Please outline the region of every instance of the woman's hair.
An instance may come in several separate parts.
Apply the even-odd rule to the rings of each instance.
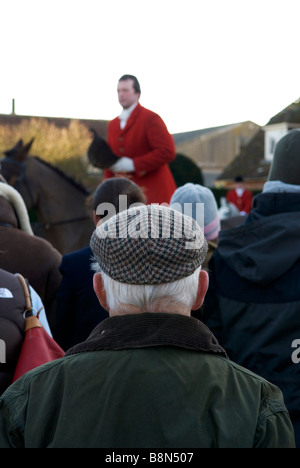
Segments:
[[[132,204],[146,204],[146,198],[144,194],[143,189],[129,179],[122,177],[113,177],[102,182],[97,188],[94,193],[89,199],[87,205],[89,210],[94,210],[101,220],[103,217],[109,217],[125,209],[129,209]],[[121,195],[123,199],[119,199]]]
[[[115,207],[118,213],[119,201],[119,195],[127,195],[127,209],[134,203],[146,203],[146,199],[142,189],[136,184],[130,180],[126,178],[122,177],[115,177],[106,180],[101,183],[96,190],[93,197],[93,208],[95,212],[99,204],[104,203],[111,203]]]
[[[159,285],[134,285],[121,283],[111,278],[99,269],[98,263],[94,262],[92,266],[93,270],[101,274],[106,292],[106,300],[109,308],[115,311],[122,312],[123,305],[131,305],[137,307],[143,312],[152,312],[156,311],[168,312],[168,308],[175,308],[178,303],[191,309],[196,300],[198,287],[199,276],[201,268],[196,269],[194,273],[189,276],[176,281]]]

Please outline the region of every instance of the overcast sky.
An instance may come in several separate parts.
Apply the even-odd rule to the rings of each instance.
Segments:
[[[16,114],[110,120],[121,112],[116,91],[118,78],[125,73],[135,74],[139,80],[142,91],[140,103],[161,115],[171,133],[187,131],[251,120],[262,126],[274,115],[300,97],[299,23],[300,11],[300,0],[132,0],[0,0],[1,81],[0,94],[0,113],[7,114],[11,112],[14,97]]]

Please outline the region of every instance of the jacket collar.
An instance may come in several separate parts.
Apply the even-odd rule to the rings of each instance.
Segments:
[[[217,340],[207,327],[200,321],[194,318],[176,314],[158,313],[144,313],[111,317],[101,322],[94,330],[86,341],[75,346],[66,352],[66,356],[84,352],[106,350],[117,350],[163,346],[171,346],[208,353],[218,354],[227,357],[225,350],[219,344]]]
[[[138,103],[131,113],[124,128],[119,130],[122,132],[120,133],[124,133],[131,127],[138,117],[141,109],[142,109],[142,107],[140,103]]]
[[[253,202],[253,208],[250,213],[247,219],[247,222],[252,220],[251,217],[257,213],[263,216],[267,216],[290,212],[300,212],[300,193],[282,193],[268,192],[264,192],[255,196]]]

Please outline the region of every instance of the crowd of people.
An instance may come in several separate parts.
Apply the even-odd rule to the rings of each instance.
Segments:
[[[161,117],[139,105],[140,89],[138,81],[131,75],[123,75],[118,83],[118,95],[123,111],[109,126],[108,141],[119,159],[106,173],[91,199],[95,228],[89,245],[78,251],[62,256],[47,242],[33,235],[24,203],[16,190],[0,181],[0,339],[7,344],[5,359],[0,357],[0,448],[81,448],[289,448],[300,447],[300,365],[292,359],[293,343],[300,341],[300,260],[299,256],[300,200],[300,130],[292,130],[277,143],[269,175],[262,192],[252,199],[238,178],[235,193],[228,194],[228,200],[237,203],[246,220],[232,229],[221,229],[216,199],[209,188],[191,182],[177,188],[167,165],[175,156],[172,140]],[[41,310],[40,320],[47,333],[64,350],[64,356],[32,369],[13,383],[13,376],[24,337],[26,301],[16,275],[17,271],[27,279],[36,309]]]

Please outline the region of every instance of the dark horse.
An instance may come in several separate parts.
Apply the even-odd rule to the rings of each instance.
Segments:
[[[86,205],[87,198],[90,194],[85,188],[76,182],[59,169],[37,157],[28,155],[34,139],[24,145],[22,139],[11,149],[4,152],[5,157],[1,161],[1,173],[8,183],[16,188],[23,198],[28,211],[35,210],[39,222],[33,224],[33,231],[50,242],[59,252],[63,254],[80,249],[88,244],[94,228],[92,220],[88,213]]]

